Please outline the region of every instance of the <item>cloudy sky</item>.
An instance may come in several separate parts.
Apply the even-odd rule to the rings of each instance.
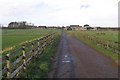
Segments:
[[[12,21],[25,21],[33,23],[36,25],[48,25],[53,26],[51,25],[60,26],[64,25],[64,26],[72,24],[77,24],[81,25],[88,24],[92,26],[118,26],[118,1],[120,0],[0,0],[0,24],[7,26],[8,23]]]

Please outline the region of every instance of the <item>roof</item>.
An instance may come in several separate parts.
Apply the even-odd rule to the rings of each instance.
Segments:
[[[70,25],[70,27],[81,27],[83,26],[75,25]]]

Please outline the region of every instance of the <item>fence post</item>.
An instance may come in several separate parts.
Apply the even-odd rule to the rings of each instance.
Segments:
[[[46,42],[46,37],[43,39],[45,40],[44,43],[44,48],[45,50]]]
[[[22,46],[23,60],[23,68],[25,72],[26,69],[26,65],[25,54],[25,45]]]
[[[48,44],[52,43],[50,42],[51,40],[51,36],[49,34],[48,40]]]
[[[48,44],[48,36],[47,34],[46,41],[46,47]]]
[[[47,38],[47,45],[49,45],[49,35]]]
[[[107,43],[107,49],[109,49],[110,40],[108,40]]]
[[[34,52],[34,42],[32,42],[32,49],[33,57],[35,57]]]
[[[53,35],[55,35],[54,34],[50,35],[51,39],[51,44],[53,40]]]
[[[49,39],[49,40],[50,45],[52,41],[50,40],[52,40],[52,36],[50,34]]]
[[[40,55],[42,51],[43,42],[43,38],[41,38],[40,41]]]
[[[9,52],[6,56],[6,64],[7,74],[7,78],[10,78],[10,59],[9,55],[10,55]]]
[[[39,53],[40,51],[39,52],[40,47],[40,43],[38,38],[37,42],[38,44],[38,54],[41,54]]]

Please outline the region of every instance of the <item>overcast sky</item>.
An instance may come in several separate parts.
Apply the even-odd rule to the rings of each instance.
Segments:
[[[91,26],[118,26],[118,1],[120,0],[0,0],[0,24],[7,25],[8,25],[9,22],[14,21],[25,21],[33,23],[36,25],[48,25],[53,26],[51,25],[60,26],[64,25],[64,26],[73,24],[80,25],[88,24]]]

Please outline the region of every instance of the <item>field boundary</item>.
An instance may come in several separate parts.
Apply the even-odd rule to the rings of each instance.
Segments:
[[[27,43],[29,43],[39,39],[40,38],[36,38],[28,41],[21,42],[20,44],[12,46],[12,47],[5,48],[5,49],[0,51],[0,54],[2,54],[15,48],[18,46],[23,45]],[[42,38],[42,37],[41,36],[41,38]]]
[[[85,39],[87,39],[91,42],[97,45],[98,46],[100,46],[104,48],[105,49],[111,50],[114,54],[115,53],[120,54],[120,49],[118,48],[118,44],[120,44],[120,43],[111,41],[109,39],[108,41],[106,40],[99,39],[99,38],[95,36],[85,35],[82,37]]]
[[[118,60],[118,57],[120,53],[119,45],[120,43],[118,41],[114,41],[110,40],[102,39],[95,35],[91,35],[87,33],[86,34],[81,32],[82,33],[77,33],[77,34],[73,32],[69,33],[68,31],[68,34],[69,36],[73,36],[77,38],[79,40],[93,48],[98,51],[104,54],[105,55],[110,57],[115,60]],[[104,35],[106,34],[102,32],[98,33],[100,32],[97,33],[95,34]]]
[[[35,58],[43,52],[46,46],[50,44],[53,40],[55,35],[56,35],[56,33],[53,33],[49,34],[41,38],[38,38],[32,41],[30,41],[24,44],[22,44],[22,47],[18,48],[20,49],[17,49],[11,53],[8,52],[5,56],[2,56],[2,63],[3,61],[4,65],[2,65],[2,77],[5,78],[9,78],[18,77],[20,73],[20,71],[24,70],[23,71],[25,72],[26,71],[26,67],[28,63],[29,63],[32,58]]]

